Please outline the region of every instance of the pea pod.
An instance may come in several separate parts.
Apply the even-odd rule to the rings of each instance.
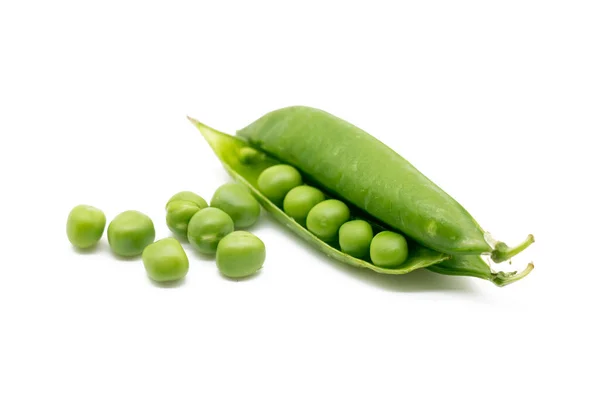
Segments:
[[[279,160],[263,153],[247,158],[248,144],[245,140],[215,130],[195,120],[189,118],[200,131],[220,160],[227,171],[234,179],[247,187],[263,207],[280,223],[284,225],[310,244],[330,257],[351,266],[370,269],[380,273],[389,274],[403,274],[433,265],[449,259],[448,255],[424,247],[414,242],[410,243],[409,256],[403,264],[395,268],[382,268],[362,259],[356,258],[342,252],[330,244],[319,239],[289,216],[258,190],[258,178],[261,172],[269,167],[282,163]]]
[[[487,234],[465,209],[406,160],[390,148],[358,127],[321,110],[298,106],[280,109],[269,113],[236,133],[253,146],[295,167],[323,187],[327,188],[340,198],[367,212],[368,214],[410,237],[422,245],[446,254],[474,254],[493,253],[495,262],[504,261],[525,248],[534,241],[532,236],[513,250],[504,244],[492,246]]]
[[[532,263],[521,273],[494,272],[478,255],[491,254],[493,262],[502,262],[519,253],[534,242],[531,235],[517,247],[511,248],[501,242],[494,242],[465,209],[394,151],[360,129],[323,111],[305,107],[291,107],[269,113],[237,133],[237,137],[224,134],[190,118],[206,139],[231,175],[248,186],[259,201],[279,221],[329,256],[353,266],[369,268],[381,273],[406,273],[418,268],[428,267],[435,272],[451,275],[473,276],[489,280],[500,286],[513,282],[527,275],[533,267]],[[256,181],[262,170],[282,162],[287,163],[299,169],[307,180],[325,191],[357,208],[357,215],[377,226],[398,231],[411,237],[408,259],[397,269],[380,268],[366,261],[352,257],[321,241],[292,219],[259,192]],[[253,154],[249,163],[247,154]]]

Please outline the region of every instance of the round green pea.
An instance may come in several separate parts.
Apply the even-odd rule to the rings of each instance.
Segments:
[[[219,241],[234,230],[234,223],[231,217],[223,211],[217,208],[207,207],[197,212],[191,219],[188,226],[187,236],[190,243],[200,252],[206,254],[215,254]]]
[[[217,248],[216,257],[217,266],[222,274],[228,277],[235,278],[242,278],[253,274],[259,270],[262,266],[266,257],[266,252],[264,243],[257,237],[251,233],[243,231],[236,231],[224,237],[219,243]]]
[[[159,282],[165,282],[179,280],[187,275],[189,268],[189,260],[181,244],[174,238],[166,238],[157,241],[147,246],[142,253],[142,260],[148,276],[153,280]]]
[[[306,222],[307,215],[311,209],[319,203],[325,200],[325,194],[317,188],[305,185],[301,185],[290,190],[285,197],[283,207],[285,213],[295,219],[298,223],[303,224]]]
[[[106,217],[102,211],[94,207],[87,205],[78,205],[71,210],[68,216],[66,228],[69,241],[76,247],[82,249],[89,248],[97,244],[103,234],[106,223]]]
[[[363,220],[353,220],[345,223],[340,227],[339,234],[339,242],[341,250],[345,253],[357,258],[363,258],[368,255],[371,242],[373,238],[373,231],[371,225],[367,222]]]
[[[168,203],[166,209],[166,222],[168,227],[172,232],[181,237],[186,237],[187,235],[188,225],[193,215],[201,210],[197,203],[181,200],[175,200]]]
[[[306,224],[308,230],[321,239],[325,241],[331,241],[335,238],[341,225],[350,219],[350,212],[348,207],[341,201],[334,199],[330,199],[322,202],[313,207],[308,214]]]
[[[190,191],[181,191],[171,197],[164,208],[168,208],[169,204],[174,201],[187,201],[193,203],[197,205],[199,209],[202,209],[208,207],[207,202],[200,196]]]
[[[267,168],[260,174],[257,182],[260,191],[269,199],[277,205],[281,205],[287,193],[295,187],[302,185],[302,178],[297,169],[289,165],[280,164]]]
[[[408,248],[406,240],[403,236],[397,233],[389,231],[383,231],[375,235],[371,243],[370,250],[371,261],[372,261],[374,265],[386,268],[392,268],[400,266],[408,257]]]
[[[233,220],[236,229],[251,227],[258,219],[260,214],[260,206],[257,200],[250,194],[249,190],[240,184],[236,183],[228,183],[219,187],[215,192],[211,200],[210,206],[220,209],[229,215]]]
[[[152,220],[146,215],[138,211],[130,210],[121,213],[114,218],[109,225],[107,233],[110,246],[113,252],[119,256],[130,257],[141,254],[146,247],[154,241],[155,237],[155,230]]]

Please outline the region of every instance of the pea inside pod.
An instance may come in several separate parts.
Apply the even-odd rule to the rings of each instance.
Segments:
[[[285,212],[295,220],[302,225],[305,225],[307,216],[311,209],[319,203],[325,200],[325,194],[320,190],[311,186],[305,185],[301,185],[290,190],[284,198],[283,208]]]
[[[239,158],[242,164],[252,164],[263,160],[265,156],[264,153],[260,152],[255,149],[251,147],[243,147],[239,149]]]
[[[370,246],[370,255],[372,262],[376,265],[387,268],[392,268],[400,266],[405,261],[408,256],[408,246],[405,238],[401,235],[397,233],[389,231],[384,231],[377,234],[372,240]]]
[[[308,230],[324,241],[330,241],[336,238],[339,229],[350,217],[350,209],[342,202],[335,199],[330,199],[322,202],[313,207],[308,214],[306,223]]]
[[[260,175],[258,179],[258,187],[262,193],[274,203],[278,205],[282,204],[285,197],[289,191],[298,186],[302,185],[302,178],[297,169],[289,165],[280,164],[270,167],[264,170]]]
[[[345,223],[340,227],[339,234],[339,242],[341,250],[345,253],[349,254],[354,257],[361,258],[366,257],[369,253],[370,246],[373,239],[373,230],[370,224],[363,220],[353,220]],[[375,265],[379,265],[376,262]]]

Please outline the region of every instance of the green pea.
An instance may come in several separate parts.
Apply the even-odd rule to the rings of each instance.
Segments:
[[[370,253],[371,259],[374,265],[387,268],[392,268],[400,266],[408,257],[408,249],[406,239],[401,235],[397,233],[389,231],[384,231],[377,234],[372,240],[370,248]]]
[[[348,221],[350,214],[349,208],[341,201],[334,199],[329,199],[318,204],[311,209],[307,217],[307,229],[322,240],[327,241],[334,240],[341,225]]]
[[[168,201],[165,207],[166,209],[171,201],[186,201],[191,202],[197,205],[199,209],[202,209],[208,207],[207,202],[200,196],[190,191],[182,191],[172,196]]]
[[[223,211],[219,209],[211,207],[207,207],[197,212],[191,219],[188,226],[187,236],[190,243],[200,252],[206,254],[215,254],[219,241],[234,230],[234,223],[230,216]]]
[[[142,260],[148,276],[153,280],[159,282],[165,282],[179,280],[187,275],[189,268],[189,260],[181,244],[175,238],[166,238],[157,241],[147,246],[142,253]]]
[[[275,204],[281,205],[287,193],[295,187],[302,185],[302,178],[297,169],[289,165],[279,164],[265,169],[259,176],[257,184],[260,191]]]
[[[255,149],[251,147],[242,147],[239,151],[239,158],[242,164],[250,165],[256,162],[264,159],[265,155],[264,153],[260,152]]]
[[[199,207],[198,204],[190,201],[180,200],[176,200],[168,202],[166,209],[167,212],[166,217],[166,222],[168,227],[172,232],[181,237],[186,237],[189,222],[193,215],[205,207]]]
[[[367,222],[363,220],[353,220],[345,223],[340,227],[339,234],[339,242],[341,250],[345,253],[357,258],[363,258],[368,255],[371,242],[373,238],[373,231],[371,225]]]
[[[243,231],[236,231],[224,237],[219,243],[217,248],[216,257],[217,266],[222,274],[228,277],[235,278],[245,277],[253,274],[261,268],[264,262],[266,255],[265,245],[260,239],[251,233]]]
[[[121,213],[114,218],[109,225],[108,230],[108,241],[113,252],[119,256],[130,257],[141,254],[146,247],[154,241],[155,237],[155,230],[152,220],[146,215],[138,211],[130,210]]]
[[[220,209],[228,214],[233,220],[236,229],[251,227],[258,219],[260,214],[260,206],[256,199],[252,196],[247,188],[237,183],[227,183],[218,188],[215,192],[211,200],[211,206]]]
[[[106,223],[106,217],[102,211],[94,207],[87,205],[78,205],[72,209],[68,216],[66,229],[69,241],[77,248],[84,249],[94,246],[101,239]]]
[[[298,186],[289,191],[284,200],[283,207],[285,213],[292,217],[299,223],[303,225],[305,224],[308,213],[317,204],[325,200],[325,195],[319,189],[305,185]]]

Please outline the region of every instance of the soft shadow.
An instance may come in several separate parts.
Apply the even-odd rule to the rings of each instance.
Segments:
[[[404,275],[393,275],[383,274],[367,269],[353,267],[328,257],[322,252],[316,249],[300,238],[290,230],[278,223],[270,214],[267,218],[280,228],[280,231],[298,244],[304,251],[311,252],[316,255],[323,264],[331,265],[342,273],[367,283],[378,287],[384,290],[398,292],[421,292],[434,291],[457,292],[467,293],[473,295],[479,294],[471,280],[477,278],[451,276],[435,273],[425,269],[419,269]]]
[[[474,285],[468,280],[473,278],[450,276],[435,273],[425,269],[419,269],[404,275],[388,275],[365,269],[354,269],[352,267],[336,261],[335,267],[347,274],[367,282],[387,291],[402,292],[426,292],[430,291],[447,292],[456,292],[467,293],[475,295],[478,293],[475,289]]]
[[[250,281],[255,279],[261,274],[262,270],[262,268],[253,274],[248,276],[239,278],[235,278],[229,277],[223,274],[219,271],[219,274],[225,279],[229,281],[236,282]]]
[[[109,249],[108,244],[102,240],[100,240],[97,244],[89,248],[83,249],[77,247],[72,245],[72,247],[75,252],[75,253],[84,255],[91,254],[99,253],[100,252]]]
[[[159,282],[155,281],[148,277],[148,279],[153,285],[153,286],[161,288],[176,288],[180,287],[184,285],[186,281],[185,277],[181,279],[175,281]]]
[[[194,258],[198,260],[205,261],[214,261],[215,259],[215,254],[211,255],[202,253],[189,244],[183,247],[186,251],[187,256],[188,254],[188,258]]]
[[[188,240],[187,238],[177,234],[170,232],[168,237],[178,240],[181,245],[184,249],[188,258],[194,258],[198,260],[205,261],[210,261],[215,259],[215,255],[210,255],[202,253],[195,248]]]
[[[169,231],[169,235],[167,237],[176,239],[178,241],[182,244],[187,243],[189,243],[187,236],[181,235],[174,233],[171,231]]]
[[[120,261],[129,262],[137,261],[141,260],[141,254],[133,256],[125,256],[119,255],[111,251],[111,255],[116,259]]]
[[[270,218],[272,217],[266,218],[266,216],[270,214],[269,213],[265,211],[263,207],[261,207],[260,210],[260,214],[256,222],[252,225],[248,227],[244,228],[237,229],[235,230],[240,230],[247,231],[251,232],[255,230],[259,230],[269,225],[272,221],[278,225],[281,225],[278,223],[273,219]],[[265,222],[268,221],[270,222]]]

